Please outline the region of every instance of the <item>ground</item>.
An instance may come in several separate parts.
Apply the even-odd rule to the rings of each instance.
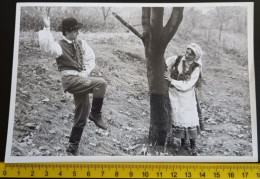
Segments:
[[[108,83],[108,87],[103,109],[103,115],[109,130],[104,131],[96,127],[93,122],[88,121],[83,134],[79,149],[81,156],[99,156],[104,155],[108,156],[166,155],[174,156],[179,155],[190,155],[189,149],[179,147],[180,141],[176,139],[172,140],[167,146],[155,149],[149,143],[148,139],[150,110],[147,78],[143,44],[136,36],[130,33],[81,33],[80,37],[86,40],[95,51],[97,64],[92,76],[104,78]],[[37,34],[32,32],[22,32],[20,36],[19,55],[15,109],[15,116],[13,136],[12,155],[17,156],[62,156],[67,155],[66,150],[72,125],[74,104],[72,95],[63,92],[60,79],[55,60],[41,54],[37,42]],[[203,76],[204,82],[201,92],[201,103],[206,130],[197,138],[198,155],[203,156],[252,156],[252,138],[247,61],[246,57],[223,49],[202,39],[197,40],[204,52],[203,61]],[[166,50],[165,57],[182,53],[186,46],[193,39],[177,36],[172,39]],[[60,33],[53,32],[56,39],[62,38]]]

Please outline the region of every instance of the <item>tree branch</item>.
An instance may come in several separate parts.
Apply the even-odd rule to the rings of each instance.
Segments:
[[[46,8],[47,12],[47,16],[50,17],[50,11],[51,7],[48,7]]]
[[[111,7],[108,7],[107,12],[105,8],[106,7],[102,7],[102,12],[104,20],[105,22],[109,14]]]
[[[119,16],[117,14],[113,12],[112,11],[113,16],[114,16],[125,26],[130,30],[137,36],[142,40],[143,40],[143,36],[135,29],[125,21]]]
[[[109,7],[106,14],[106,17],[108,17],[111,7]]]
[[[104,22],[106,20],[105,11],[105,7],[102,7],[102,11]]]
[[[151,25],[151,30],[154,35],[154,37],[162,38],[159,36],[162,35],[163,31],[163,20],[164,8],[162,7],[152,7],[151,12],[152,12],[151,15],[150,23]]]
[[[164,29],[164,34],[163,39],[164,45],[167,45],[171,39],[172,39],[176,32],[183,18],[183,11],[184,7],[174,7],[172,10],[172,12],[169,20],[165,26]]]
[[[144,40],[146,37],[148,37],[148,35],[150,31],[150,21],[151,7],[142,7],[142,20],[143,36]]]

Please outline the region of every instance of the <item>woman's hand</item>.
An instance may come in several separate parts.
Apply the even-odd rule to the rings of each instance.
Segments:
[[[170,82],[173,80],[170,76],[169,70],[168,72],[167,70],[164,74],[165,81],[166,79],[169,83]]]

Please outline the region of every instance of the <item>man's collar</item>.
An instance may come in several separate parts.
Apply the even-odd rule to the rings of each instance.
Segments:
[[[73,41],[69,40],[64,37],[62,38],[70,44],[72,44]]]

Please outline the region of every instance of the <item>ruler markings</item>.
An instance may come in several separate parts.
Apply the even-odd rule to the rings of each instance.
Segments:
[[[60,164],[1,164],[0,177],[17,177],[17,178],[26,176],[27,177],[42,177],[40,178],[49,177],[64,177],[62,178],[71,177],[76,177],[111,178],[171,178],[197,178],[201,179],[203,178],[207,179],[212,178],[220,179],[224,178],[229,179],[247,179],[256,178],[260,179],[259,165],[255,164],[191,164],[149,163],[151,164],[137,163],[133,164],[129,163],[108,163],[82,164],[84,163]],[[87,171],[82,170],[87,168]]]

